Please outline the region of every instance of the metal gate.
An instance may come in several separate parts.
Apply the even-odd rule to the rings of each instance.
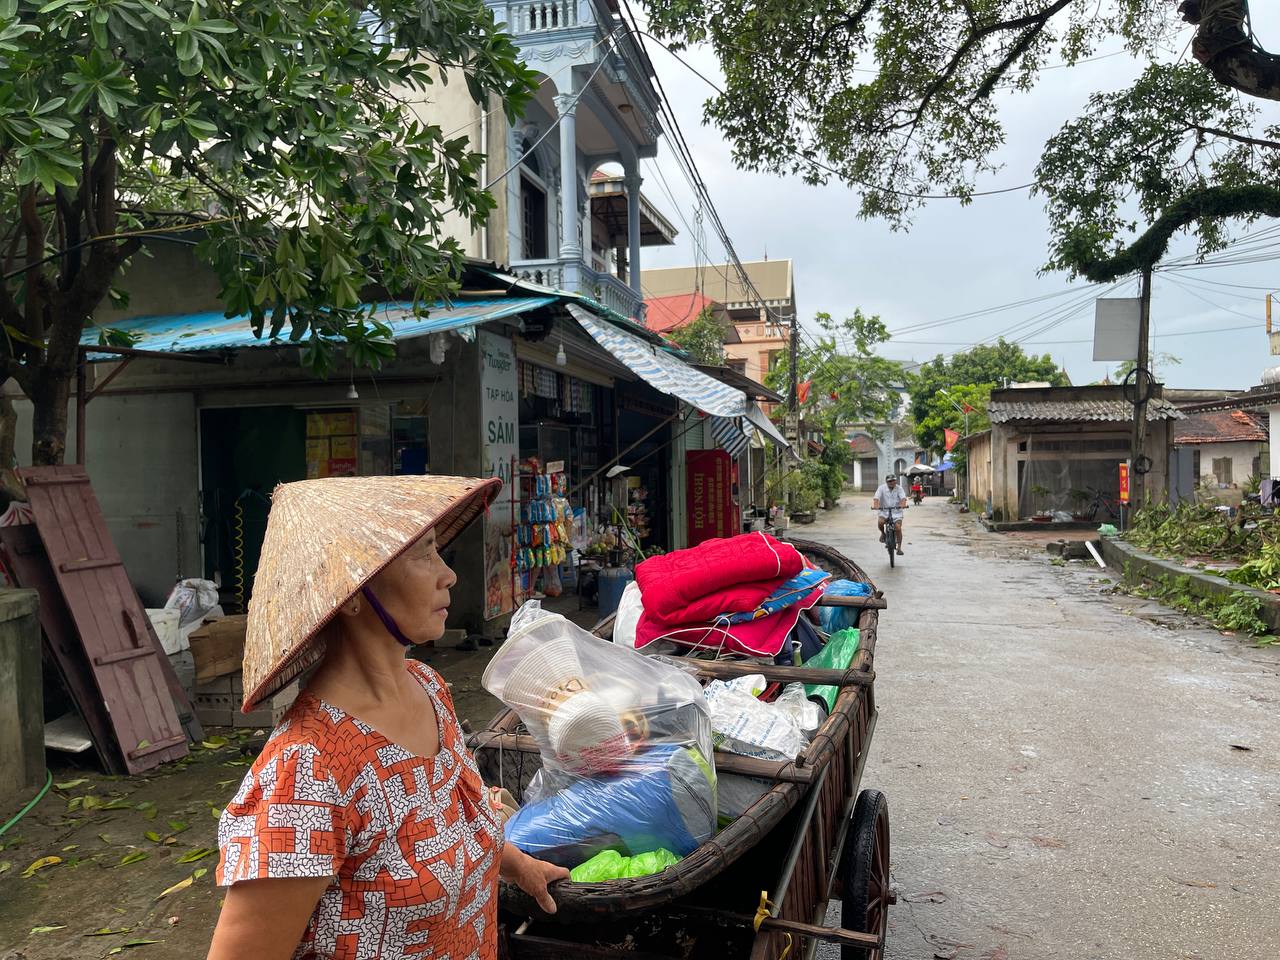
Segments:
[[[879,486],[878,458],[861,458],[861,492],[874,493]]]

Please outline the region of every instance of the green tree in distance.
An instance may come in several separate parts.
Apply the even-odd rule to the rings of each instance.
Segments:
[[[724,339],[728,324],[716,316],[711,308],[704,308],[693,320],[671,332],[668,337],[686,351],[695,362],[715,366],[723,365],[725,360]]]
[[[304,363],[323,374],[342,356],[354,364],[375,366],[394,351],[389,330],[360,307],[369,289],[427,304],[448,293],[462,260],[462,248],[446,233],[445,216],[454,210],[473,226],[484,220],[494,203],[478,180],[483,161],[462,138],[416,119],[408,104],[425,100],[444,78],[462,82],[475,100],[518,116],[536,85],[481,0],[450,0],[427,8],[409,0],[379,0],[368,8],[329,0],[0,0],[0,315],[7,335],[0,343],[0,365],[34,403],[34,462],[55,464],[64,458],[67,402],[82,331],[141,245],[140,233],[198,228],[199,255],[216,270],[228,315],[247,315],[256,333],[301,343]]]
[[[916,438],[921,447],[936,455],[945,452],[945,430],[949,429],[963,435],[967,425],[968,433],[973,434],[989,429],[988,405],[994,384],[990,383],[956,385],[937,391],[921,405],[926,414],[916,425]],[[965,407],[970,408],[966,418]]]
[[[1037,356],[1027,354],[1018,344],[1007,342],[1002,338],[994,344],[982,344],[947,358],[941,355],[922,365],[909,379],[912,415],[916,423],[916,437],[922,448],[939,452],[945,444],[941,420],[930,420],[931,413],[942,405],[951,406],[938,394],[941,389],[953,390],[957,388],[985,387],[988,398],[992,388],[1020,382],[1047,382],[1055,386],[1068,385],[1069,379],[1048,354]],[[974,429],[972,416],[969,429]]]
[[[818,313],[814,319],[821,332],[812,343],[803,337],[797,353],[797,380],[810,382],[808,397],[801,407],[801,414],[806,420],[818,424],[829,444],[839,440],[838,427],[848,424],[885,424],[891,419],[898,402],[898,390],[904,380],[902,364],[877,355],[876,349],[889,340],[889,332],[880,318],[855,309],[855,314],[839,322],[827,313]],[[766,384],[786,397],[790,382],[790,354],[785,350],[766,378]]]

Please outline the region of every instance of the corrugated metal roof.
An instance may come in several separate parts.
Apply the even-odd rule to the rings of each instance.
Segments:
[[[279,338],[256,337],[246,315],[229,318],[218,312],[145,316],[112,323],[110,327],[136,335],[135,349],[176,353],[281,346],[289,344],[287,327]],[[426,309],[424,315],[416,317],[413,304],[408,302],[373,303],[372,319],[388,324],[397,340],[413,338],[433,333],[470,327],[488,321],[516,315],[555,303],[561,298],[553,296],[529,296],[525,297],[491,297],[475,299],[458,298],[450,305],[439,302]],[[90,327],[83,333],[81,344],[91,347],[98,343],[98,328]],[[90,360],[119,360],[115,355],[89,353]]]
[[[1013,421],[1068,422],[1133,422],[1133,405],[1121,399],[1051,400],[997,401],[993,399],[987,408],[991,423],[1005,423]],[[1173,419],[1180,419],[1184,416],[1173,403],[1162,399],[1153,399],[1147,403],[1147,418],[1149,422]]]
[[[1267,442],[1269,435],[1269,427],[1266,415],[1236,410],[1200,413],[1190,415],[1177,428],[1174,442],[1180,444],[1196,444],[1226,442]]]

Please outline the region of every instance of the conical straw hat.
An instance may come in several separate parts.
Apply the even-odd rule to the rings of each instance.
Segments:
[[[450,542],[488,507],[502,485],[500,480],[416,475],[318,479],[285,484],[275,490],[248,613],[243,666],[244,712],[248,712],[321,658],[325,648],[316,635],[366,583],[433,527],[441,547]]]

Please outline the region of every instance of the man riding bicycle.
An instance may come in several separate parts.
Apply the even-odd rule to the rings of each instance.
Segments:
[[[885,541],[885,524],[891,515],[891,510],[904,511],[907,507],[907,493],[899,487],[896,476],[889,476],[874,493],[872,507],[879,511],[878,525],[880,543]],[[902,514],[900,511],[895,522],[897,550],[897,555],[903,555],[902,544]]]

